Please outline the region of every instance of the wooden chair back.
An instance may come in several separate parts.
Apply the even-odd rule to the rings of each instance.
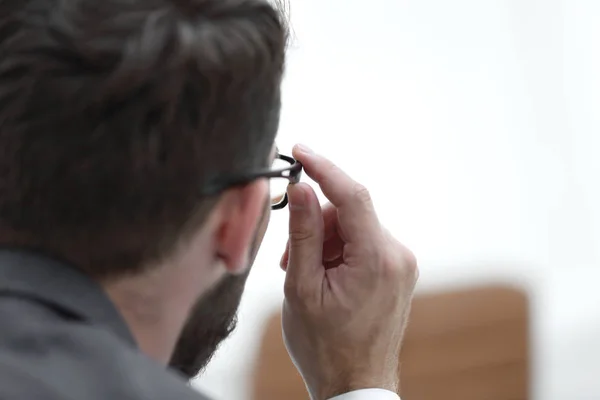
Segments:
[[[404,400],[526,400],[529,396],[529,315],[527,298],[521,291],[505,287],[483,287],[444,293],[420,295],[415,298],[401,356],[401,395]],[[269,322],[265,332],[259,357],[257,362],[253,396],[254,400],[307,400],[308,396],[303,383],[289,358],[282,340],[280,315],[275,315]]]

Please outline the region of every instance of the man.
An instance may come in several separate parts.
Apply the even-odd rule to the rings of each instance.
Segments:
[[[221,340],[233,329],[235,315],[248,272],[266,229],[270,208],[282,208],[289,200],[290,218],[289,244],[281,261],[286,274],[283,323],[286,345],[313,399],[398,399],[398,352],[417,272],[414,257],[381,227],[366,190],[326,159],[301,146],[293,153],[331,202],[322,209],[311,186],[296,184],[273,204],[269,198],[269,178],[282,177],[296,183],[301,165],[275,152],[274,141],[278,124],[286,34],[282,18],[273,6],[260,0],[0,0],[0,275],[0,400],[62,399],[201,399],[186,382],[203,369]],[[270,170],[275,157],[291,163],[287,169]]]

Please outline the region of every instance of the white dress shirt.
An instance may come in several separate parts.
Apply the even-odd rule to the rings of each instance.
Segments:
[[[362,389],[337,396],[328,400],[401,400],[397,394],[387,390],[379,389]]]

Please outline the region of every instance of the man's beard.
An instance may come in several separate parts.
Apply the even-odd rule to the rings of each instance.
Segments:
[[[229,336],[235,329],[237,321],[237,313],[248,276],[264,235],[270,214],[269,210],[270,206],[268,201],[265,206],[265,212],[262,216],[256,233],[251,246],[250,264],[245,273],[238,275],[227,275],[216,285],[200,298],[194,306],[176,344],[169,366],[182,374],[190,380],[202,372],[211,359],[221,342]]]
[[[198,301],[194,307],[177,343],[169,365],[189,379],[198,375],[206,366],[222,341],[228,337],[235,329],[237,321],[237,313],[245,285],[250,269],[241,276],[228,275]]]

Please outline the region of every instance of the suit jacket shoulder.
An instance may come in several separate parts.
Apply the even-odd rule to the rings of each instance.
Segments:
[[[142,353],[121,314],[98,283],[72,266],[36,253],[0,249],[0,400],[200,400],[205,398],[194,390],[183,378],[154,361]]]
[[[186,381],[174,373],[150,359],[136,349],[124,345],[108,331],[89,325],[69,324],[65,326],[45,320],[43,336],[35,328],[32,332],[24,328],[18,336],[13,336],[0,347],[0,399],[5,400],[68,400],[172,400],[206,400],[206,398],[189,386]]]

